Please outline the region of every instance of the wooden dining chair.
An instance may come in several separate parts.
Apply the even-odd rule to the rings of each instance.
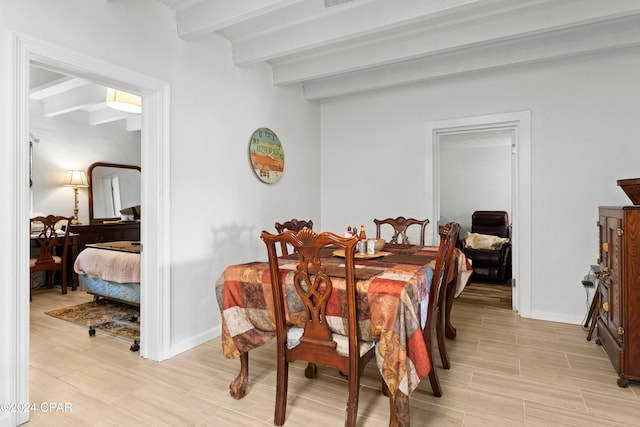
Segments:
[[[297,232],[306,227],[312,229],[313,229],[313,220],[304,221],[306,220],[298,220],[294,218],[288,221],[281,223],[275,222],[275,228],[279,234],[285,231],[290,230]],[[281,256],[288,255],[288,248],[286,242],[281,242]]]
[[[453,253],[458,236],[460,227],[458,223],[450,222],[444,226],[440,232],[440,240],[436,262],[429,295],[425,325],[423,331],[423,336],[427,349],[432,368],[429,374],[429,379],[433,392],[436,397],[441,397],[442,393],[442,389],[439,382],[435,365],[434,348],[434,338],[438,338],[439,352],[443,365],[448,362],[444,340],[444,318],[446,285],[451,275],[449,274],[452,267]],[[442,335],[440,335],[440,329],[442,329]]]
[[[440,357],[444,369],[450,369],[450,364],[446,344],[446,314],[451,308],[446,305],[452,304],[455,293],[456,282],[458,271],[458,265],[455,259],[456,246],[459,241],[460,224],[451,222],[452,230],[448,231],[451,235],[451,241],[447,236],[447,241],[449,246],[447,254],[448,258],[445,263],[444,270],[445,268],[443,282],[439,291],[438,304],[437,308],[438,312],[436,328],[437,338]]]
[[[275,235],[263,231],[261,237],[267,246],[275,312],[277,351],[277,379],[274,424],[281,427],[284,423],[286,410],[289,363],[298,360],[305,360],[311,363],[324,365],[336,368],[348,378],[348,396],[345,425],[349,427],[355,426],[358,404],[358,397],[360,385],[360,375],[365,366],[375,355],[375,343],[360,341],[358,323],[354,256],[358,237],[345,238],[328,232],[317,234],[311,228],[303,227],[299,232],[288,231]],[[303,312],[307,318],[303,328],[287,325],[285,308],[286,302],[284,276],[280,271],[276,251],[276,245],[282,243],[291,244],[297,255],[297,265],[291,289],[296,291],[303,305]],[[334,334],[329,328],[326,315],[327,304],[333,292],[345,293],[347,304],[346,317],[348,336]],[[320,256],[321,250],[327,247],[337,247],[345,250],[345,260],[341,267],[340,278],[329,276]]]
[[[35,229],[34,224],[42,225],[42,230],[38,232],[35,239],[38,245],[39,253],[37,256],[30,259],[30,272],[46,271],[46,284],[50,289],[53,285],[53,276],[56,271],[61,272],[61,282],[62,294],[67,294],[67,258],[69,251],[69,237],[70,223],[73,217],[69,217],[49,215],[45,217],[41,216],[30,218],[32,229]],[[64,231],[57,230],[56,227],[60,222]]]
[[[381,234],[381,225],[387,224],[393,227],[394,232],[393,236],[388,242],[392,244],[411,244],[406,233],[409,226],[417,224],[421,226],[419,245],[424,246],[426,226],[430,223],[428,219],[422,220],[411,218],[406,218],[401,216],[394,219],[393,218],[389,218],[381,220],[377,219],[373,220],[376,226],[376,238],[380,238]]]

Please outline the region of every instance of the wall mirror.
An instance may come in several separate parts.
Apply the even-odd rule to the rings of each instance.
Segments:
[[[97,162],[89,166],[87,173],[89,186],[88,198],[89,206],[89,218],[91,223],[98,223],[121,219],[121,210],[140,205],[141,201],[141,168],[138,166]]]

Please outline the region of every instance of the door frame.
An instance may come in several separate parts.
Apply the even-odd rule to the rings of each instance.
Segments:
[[[141,332],[141,356],[159,362],[170,356],[170,241],[170,167],[170,136],[169,132],[170,112],[170,87],[168,83],[126,68],[22,34],[13,33],[14,59],[14,123],[12,152],[16,159],[15,180],[15,207],[14,216],[15,232],[11,237],[11,244],[16,250],[10,254],[16,286],[13,346],[15,350],[13,361],[15,375],[14,402],[29,402],[29,285],[29,229],[28,222],[30,207],[28,166],[29,116],[29,69],[32,64],[65,74],[86,79],[103,86],[114,85],[124,90],[140,94],[143,98],[141,142],[141,166],[144,172],[141,181],[141,204],[145,207],[141,224],[141,282],[150,285],[141,287]],[[28,421],[28,413],[21,413],[16,415],[18,424]]]
[[[514,144],[512,148],[512,223],[513,255],[512,253],[513,285],[512,307],[523,317],[531,317],[531,111],[520,111],[487,115],[432,121],[425,123],[425,165],[432,165],[432,184],[424,186],[427,192],[426,201],[432,200],[430,217],[436,226],[432,227],[432,242],[438,242],[438,231],[437,222],[440,217],[440,186],[439,182],[440,136],[445,134],[496,129],[511,129],[514,133]]]

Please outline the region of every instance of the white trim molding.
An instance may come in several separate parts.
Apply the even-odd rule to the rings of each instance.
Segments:
[[[519,312],[522,317],[531,317],[531,289],[531,188],[531,111],[521,111],[434,121],[425,123],[425,165],[432,165],[432,183],[426,185],[426,200],[432,200],[432,211],[430,217],[436,225],[440,215],[439,172],[439,136],[445,134],[497,129],[513,129],[515,142],[513,149],[512,178],[512,220],[513,224],[512,235],[514,244],[512,261],[515,284],[513,291],[513,308]],[[431,244],[436,244],[438,237],[438,226],[432,228]]]
[[[29,236],[27,219],[30,211],[28,179],[29,103],[29,69],[32,64],[106,86],[114,86],[143,96],[141,144],[142,189],[142,202],[145,207],[141,224],[142,256],[141,279],[145,285],[141,291],[141,315],[145,317],[141,330],[141,357],[159,361],[170,357],[170,204],[170,131],[169,84],[152,77],[26,35],[14,33],[13,42],[15,63],[14,86],[15,123],[13,149],[16,159],[15,186],[16,190],[14,218],[15,232],[11,236],[11,245],[17,250],[8,252],[15,267],[14,276],[16,285],[15,298],[15,334],[12,338],[12,346],[15,350],[14,368],[15,376],[13,385],[15,402],[29,402],[29,396]],[[19,413],[15,425],[28,421],[28,413]]]

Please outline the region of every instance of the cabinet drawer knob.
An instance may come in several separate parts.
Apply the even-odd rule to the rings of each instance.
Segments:
[[[623,229],[619,228],[617,228],[616,230],[616,234],[619,238],[620,237],[624,234]]]
[[[604,242],[603,244],[602,242],[602,251],[606,253],[609,251],[609,247],[608,242]]]
[[[602,307],[602,308],[605,312],[609,312],[609,302],[605,302],[607,301],[603,302]]]

